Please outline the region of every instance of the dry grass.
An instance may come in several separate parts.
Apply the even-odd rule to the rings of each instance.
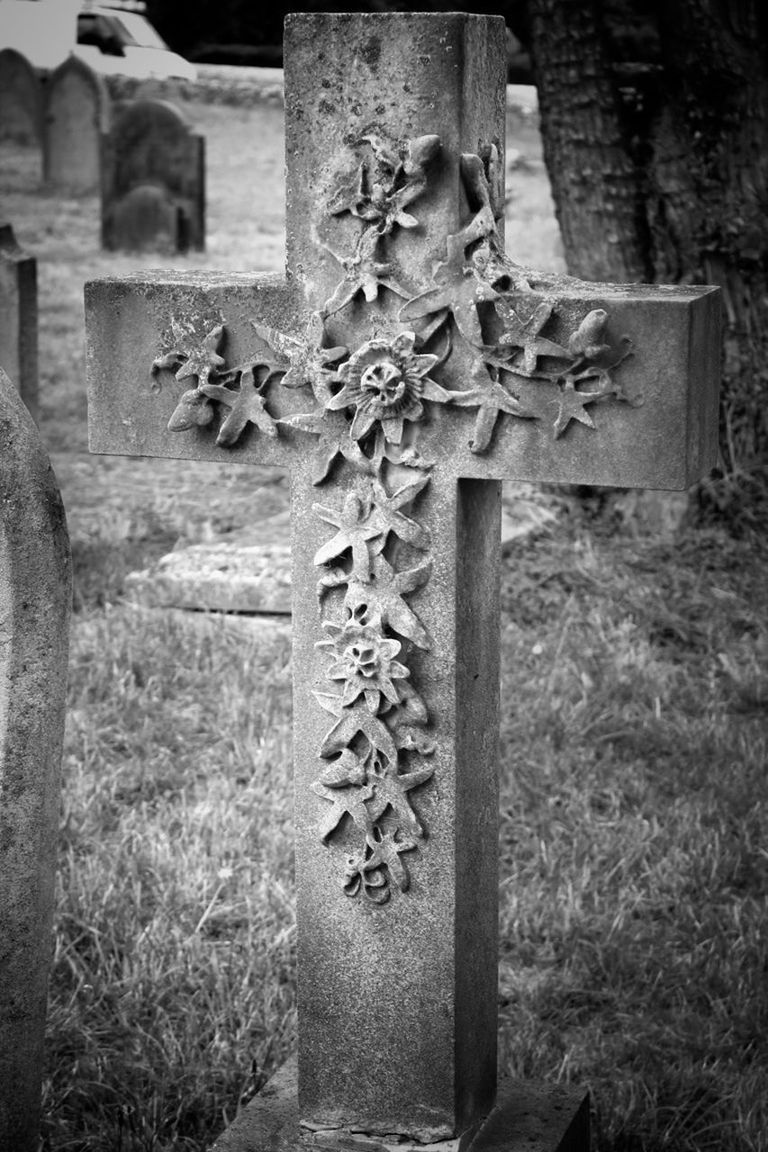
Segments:
[[[592,525],[574,503],[570,516],[512,549],[504,564],[500,1050],[505,1071],[587,1084],[594,1090],[598,1152],[757,1152],[768,1147],[767,817],[767,544],[748,524],[737,541],[721,530],[688,531],[673,548]],[[123,601],[124,575],[181,538],[194,540],[244,525],[285,506],[285,488],[275,471],[209,468],[164,461],[91,460],[85,456],[81,294],[84,279],[153,262],[99,253],[95,199],[61,201],[35,188],[35,158],[16,152],[2,157],[2,212],[40,264],[43,427],[63,488],[73,540],[77,584],[64,779],[61,860],[46,1077],[44,1148],[49,1152],[161,1152],[202,1150],[290,1051],[295,1033],[288,643],[280,632],[257,639],[193,618],[144,612]],[[205,256],[173,260],[181,266],[278,268],[282,260],[281,115],[202,106],[189,109],[208,147],[209,249]],[[556,232],[534,131],[517,122],[508,246],[523,262],[557,266]]]

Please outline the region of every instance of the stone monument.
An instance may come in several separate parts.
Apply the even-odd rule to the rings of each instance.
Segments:
[[[104,80],[79,58],[71,56],[53,71],[46,85],[44,97],[43,148],[43,173],[46,184],[75,193],[98,191],[100,184],[100,137],[109,130],[109,95]]]
[[[204,138],[193,133],[180,112],[168,102],[144,99],[128,104],[117,116],[112,130],[102,137],[102,245],[107,249],[174,251],[203,250],[205,245]]]
[[[59,778],[64,725],[71,586],[71,564],[64,512],[55,479],[35,426],[5,373],[0,370],[0,975],[0,1148],[9,1152],[38,1152],[42,1062],[48,976],[51,957],[55,862],[60,806]]]
[[[17,243],[11,225],[0,223],[0,365],[16,385],[24,402],[34,419],[38,418],[38,331],[37,266],[35,258],[26,254]]]
[[[40,145],[42,131],[42,93],[40,81],[34,69],[25,56],[11,48],[0,49],[0,140],[9,140],[20,145]]]
[[[286,22],[287,277],[159,272],[92,282],[86,288],[91,448],[101,452],[276,465],[289,469],[292,489],[294,728],[299,1021],[298,1078],[285,1068],[217,1143],[219,1152],[326,1147],[376,1150],[449,1141],[452,1149],[588,1148],[588,1105],[583,1092],[519,1085],[497,1091],[497,800],[500,478],[626,486],[684,487],[713,464],[716,438],[719,298],[711,288],[595,285],[540,274],[509,262],[503,248],[505,66],[504,21],[493,16],[407,14],[291,15]]]

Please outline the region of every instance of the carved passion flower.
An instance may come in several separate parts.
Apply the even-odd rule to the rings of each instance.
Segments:
[[[323,625],[331,639],[318,642],[317,647],[329,649],[334,658],[327,674],[331,680],[344,680],[342,703],[344,707],[354,703],[363,694],[370,713],[377,714],[382,695],[392,704],[399,704],[399,695],[393,681],[409,677],[409,670],[395,659],[401,648],[400,641],[383,637],[380,618],[375,618],[368,624],[361,624],[355,620],[349,620],[342,627],[325,621]]]
[[[435,354],[414,354],[415,336],[414,332],[402,332],[390,343],[384,340],[371,340],[362,345],[336,373],[345,386],[325,406],[332,410],[355,408],[350,432],[353,439],[360,440],[378,423],[382,429],[386,440],[397,445],[402,441],[404,421],[418,421],[423,413],[422,399],[445,402],[451,399],[450,394],[427,376],[439,359]]]

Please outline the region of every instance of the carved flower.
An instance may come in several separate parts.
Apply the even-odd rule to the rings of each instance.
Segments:
[[[386,440],[397,445],[402,441],[404,421],[418,421],[423,413],[422,399],[444,402],[451,400],[451,394],[430,379],[428,374],[439,358],[431,354],[414,354],[415,336],[414,332],[403,332],[391,342],[374,339],[363,344],[337,372],[345,386],[325,406],[332,411],[354,407],[355,411],[350,430],[353,439],[360,440],[378,423],[382,429]]]
[[[353,619],[341,626],[326,622],[322,624],[332,639],[319,642],[317,647],[329,649],[335,660],[326,673],[331,680],[344,680],[342,707],[352,705],[362,694],[371,713],[376,715],[383,695],[391,704],[398,704],[400,699],[394,681],[409,677],[409,670],[395,659],[401,648],[401,642],[383,637],[380,618],[374,618],[369,624],[362,624]]]

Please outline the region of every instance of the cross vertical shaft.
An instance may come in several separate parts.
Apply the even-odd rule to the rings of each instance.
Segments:
[[[429,634],[430,649],[412,653],[410,681],[424,699],[437,748],[427,757],[400,751],[400,772],[433,768],[433,783],[408,795],[426,834],[423,850],[400,857],[409,873],[409,888],[381,907],[347,899],[339,884],[339,853],[318,838],[317,753],[330,724],[311,693],[328,690],[326,656],[314,646],[322,634],[312,560],[330,533],[306,500],[306,478],[293,469],[294,650],[297,894],[299,969],[299,1100],[302,1120],[385,1132],[404,1132],[428,1141],[453,1136],[490,1108],[495,1090],[497,954],[498,483],[458,481],[436,469],[429,489],[419,500],[418,520],[436,546],[413,556],[432,563],[428,587],[408,600]],[[345,184],[333,168],[344,151],[392,147],[392,143],[438,135],[442,149],[428,186],[410,207],[419,227],[399,230],[394,280],[409,290],[428,282],[433,263],[445,259],[445,235],[459,231],[462,206],[458,157],[483,145],[504,149],[503,22],[463,16],[393,20],[332,15],[288,20],[286,28],[286,141],[291,175],[288,198],[288,267],[313,309],[325,306],[340,280],[339,252],[350,251],[367,226],[352,212],[339,212],[334,221],[318,220],[318,191],[335,207],[334,193]],[[380,288],[374,303],[354,298],[325,323],[331,343],[356,347],[374,333],[390,331],[403,300],[390,288]],[[341,622],[342,608],[330,598],[321,615]],[[324,485],[323,505],[335,498]]]

